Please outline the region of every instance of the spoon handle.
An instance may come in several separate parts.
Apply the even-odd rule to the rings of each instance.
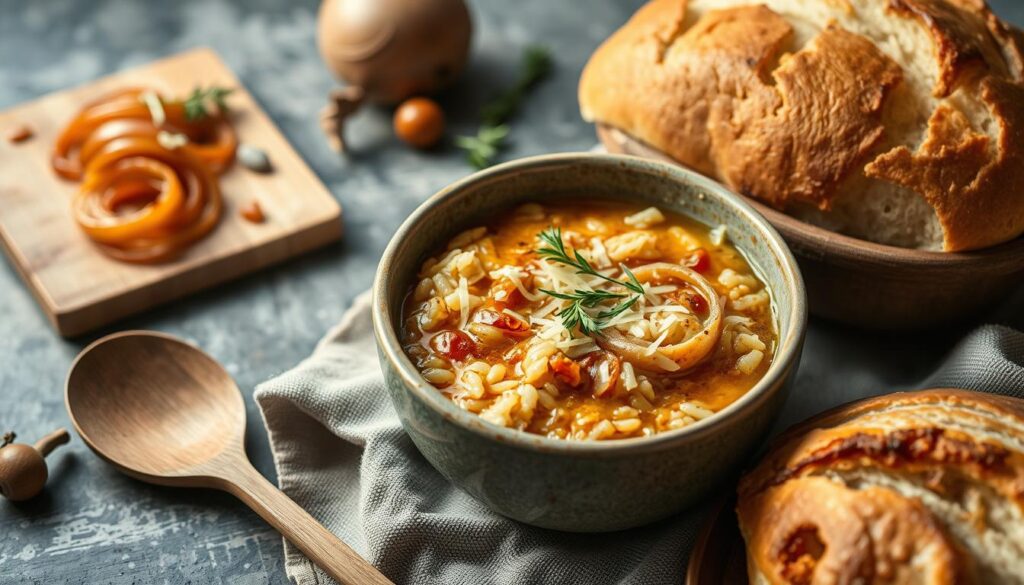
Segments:
[[[319,522],[267,480],[246,461],[229,481],[228,490],[269,523],[319,567],[342,585],[394,585],[391,581],[323,526]]]

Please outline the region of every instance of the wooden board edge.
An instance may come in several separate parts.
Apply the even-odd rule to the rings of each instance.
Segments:
[[[294,240],[306,238],[312,232],[316,241],[316,232],[334,223],[338,224],[335,239],[340,239],[342,232],[343,210],[340,204],[325,187],[323,193],[329,204],[330,209],[326,209],[316,217],[312,217],[291,232],[279,234],[276,238],[264,242],[254,247],[228,252],[206,258],[201,261],[189,260],[180,261],[184,265],[180,271],[161,279],[152,280],[131,288],[127,288],[104,296],[95,298],[83,303],[63,305],[52,300],[47,304],[55,314],[64,315],[87,310],[99,304],[111,303],[142,290],[163,284],[170,284],[180,278],[187,278],[192,272],[205,269],[213,263],[221,262],[226,259],[245,261],[250,253],[255,255],[268,246],[285,246],[291,251],[284,259],[297,256],[316,247],[296,246]],[[265,266],[260,265],[247,268],[251,273]],[[91,244],[86,240],[85,245]],[[179,261],[170,261],[173,264]]]
[[[28,264],[15,246],[11,245],[8,241],[8,236],[0,224],[0,248],[2,248],[8,264],[12,266],[22,282],[34,298],[38,307],[54,329],[59,329],[54,302],[40,285],[25,268]]]
[[[290,239],[286,237],[275,239],[238,253],[223,255],[205,264],[197,265],[176,275],[177,281],[172,286],[166,282],[158,281],[91,305],[54,311],[51,321],[58,333],[65,338],[77,337],[125,318],[153,309],[197,292],[220,285],[340,240],[343,232],[339,206],[338,213],[305,228],[301,233],[301,238]]]
[[[208,46],[199,45],[159,57],[154,60],[114,71],[107,75],[31,98],[0,111],[0,119],[17,115],[23,110],[34,106],[42,100],[82,91],[112,77],[129,77],[143,71],[180,64],[202,63],[220,70],[227,83],[243,88],[251,101],[251,114],[266,127],[268,132],[285,146],[289,157],[294,158],[299,171],[308,176],[318,187],[316,196],[323,199],[320,210],[292,228],[290,232],[255,245],[251,248],[213,254],[194,264],[186,260],[183,267],[168,278],[155,280],[80,304],[62,303],[55,300],[32,271],[17,241],[0,224],[0,246],[47,319],[58,333],[65,337],[74,337],[193,293],[257,271],[340,239],[342,232],[342,206],[286,137],[257,98],[246,87],[217,51]]]

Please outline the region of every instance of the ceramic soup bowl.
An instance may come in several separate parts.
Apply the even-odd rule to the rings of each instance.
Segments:
[[[733,474],[766,433],[783,404],[798,363],[806,326],[805,289],[794,259],[776,231],[743,200],[716,183],[680,167],[634,157],[580,153],[543,156],[514,161],[475,174],[440,191],[418,208],[396,232],[379,265],[373,292],[373,318],[380,359],[388,390],[406,431],[427,460],[449,480],[498,513],[534,526],[577,532],[611,531],[647,524],[685,509]],[[710,226],[725,224],[729,235],[771,291],[778,336],[775,359],[764,376],[749,392],[716,414],[687,427],[647,437],[608,441],[560,440],[494,425],[460,408],[423,379],[399,343],[403,303],[422,263],[461,230],[481,224],[523,203],[595,198],[624,201],[643,206],[652,205],[693,217]]]

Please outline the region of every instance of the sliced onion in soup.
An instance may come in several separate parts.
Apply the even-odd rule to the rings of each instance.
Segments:
[[[604,337],[597,337],[597,343],[606,349],[613,352],[642,369],[658,372],[674,372],[687,370],[697,365],[714,352],[720,337],[722,326],[722,301],[708,280],[694,270],[677,264],[665,263],[652,263],[633,269],[633,273],[641,283],[651,283],[676,282],[691,285],[707,302],[707,310],[703,322],[703,329],[681,342],[659,347],[651,352],[650,343],[622,333],[613,328],[604,329]]]

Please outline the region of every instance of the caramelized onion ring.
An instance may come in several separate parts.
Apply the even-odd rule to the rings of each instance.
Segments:
[[[104,171],[89,174],[86,181],[72,203],[73,215],[80,226],[90,238],[99,243],[116,244],[144,237],[169,224],[180,214],[184,200],[184,185],[173,167],[158,160],[143,157],[131,156],[117,161]],[[130,201],[147,198],[153,192],[155,183],[162,186],[152,201],[131,214],[121,215],[117,214],[118,209]]]
[[[708,316],[701,331],[682,342],[658,348],[652,355],[647,355],[649,343],[625,335],[613,328],[606,329],[603,336],[596,339],[597,343],[605,349],[613,352],[642,369],[659,372],[685,371],[697,365],[711,354],[715,349],[721,334],[723,314],[722,305],[717,292],[705,278],[693,270],[676,264],[664,263],[653,263],[632,269],[634,274],[641,283],[672,281],[689,284],[695,288],[708,303]]]
[[[87,105],[57,137],[51,161],[54,170],[61,176],[70,180],[78,180],[82,178],[84,164],[78,155],[82,145],[99,127],[108,122],[126,119],[150,119],[150,113],[147,107],[138,99],[143,90],[136,88],[132,88],[111,93]]]
[[[150,138],[130,137],[111,141],[92,158],[85,170],[85,180],[72,205],[75,220],[85,232],[108,255],[123,261],[141,263],[160,262],[174,257],[190,244],[207,234],[218,222],[223,206],[217,182],[204,163],[187,151],[168,151]],[[124,214],[119,213],[120,206],[140,199],[144,204],[137,210]]]
[[[107,255],[126,262],[151,263],[172,259],[215,227],[221,215],[223,203],[215,176],[233,162],[238,143],[236,134],[222,112],[192,120],[188,119],[183,102],[159,99],[164,114],[158,127],[148,105],[142,99],[145,89],[129,88],[114,92],[86,105],[57,138],[51,164],[59,176],[83,182],[72,203],[73,217],[89,238]],[[184,135],[189,140],[177,148],[169,148],[161,133]]]
[[[156,138],[158,132],[180,133],[188,137],[189,143],[177,150],[187,151],[207,164],[211,171],[220,174],[233,162],[238,143],[237,134],[222,114],[189,121],[182,102],[160,99],[166,119],[160,127],[154,125],[150,110],[139,96],[145,91],[137,87],[114,92],[87,105],[62,132],[56,141],[51,161],[54,170],[61,176],[70,180],[80,180],[90,158],[108,142],[115,139],[131,136]]]

